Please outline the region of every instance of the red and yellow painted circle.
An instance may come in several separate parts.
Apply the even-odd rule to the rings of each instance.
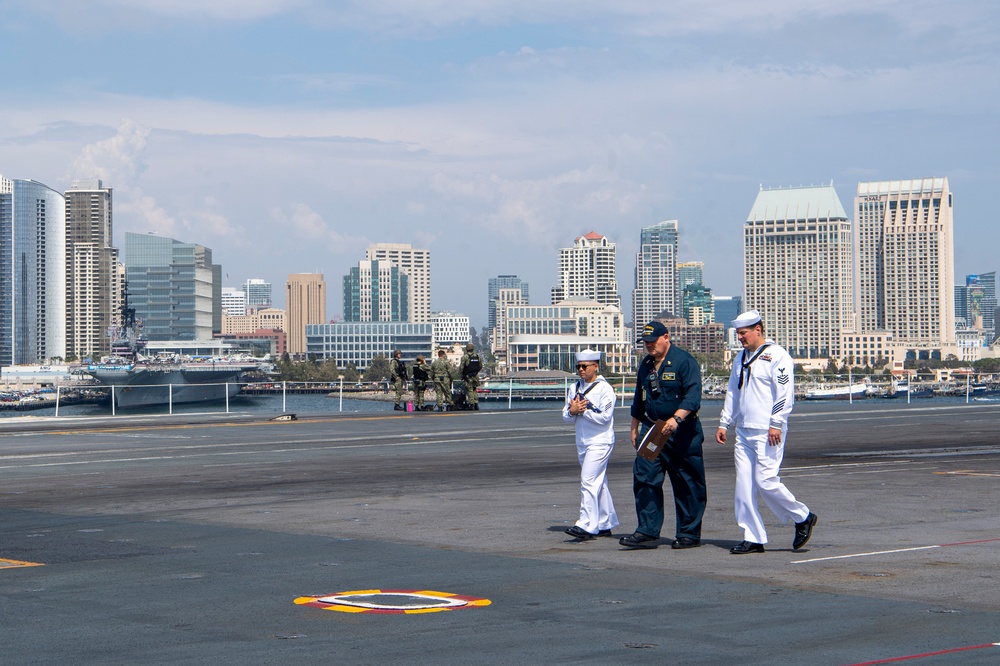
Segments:
[[[338,592],[330,595],[300,597],[294,600],[296,604],[309,606],[334,611],[353,613],[401,614],[420,614],[483,607],[491,604],[491,600],[445,592],[426,590],[386,590],[375,589]]]

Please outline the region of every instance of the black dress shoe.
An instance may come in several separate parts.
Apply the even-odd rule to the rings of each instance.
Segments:
[[[797,550],[804,546],[811,537],[812,529],[816,524],[818,519],[815,513],[810,512],[805,520],[795,524],[795,535],[793,541],[793,550]]]
[[[575,525],[566,529],[565,533],[572,537],[582,540],[591,540],[593,539],[598,535],[590,533]]]
[[[637,531],[632,534],[619,539],[619,544],[627,548],[634,549],[656,549],[659,537],[650,536]]]
[[[604,529],[599,531],[597,535],[599,537],[613,537],[612,530],[610,529]]]
[[[396,411],[400,411],[404,409],[402,406],[397,404],[398,405],[394,405],[394,410]]]
[[[765,549],[763,544],[746,541],[743,541],[738,545],[730,549],[730,553],[735,554],[764,553]]]
[[[683,549],[694,548],[700,546],[700,540],[687,537],[680,537],[671,544],[672,549]]]

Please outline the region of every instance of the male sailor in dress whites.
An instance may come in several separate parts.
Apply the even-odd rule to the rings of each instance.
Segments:
[[[580,516],[576,524],[565,530],[567,534],[580,540],[589,540],[599,536],[611,536],[611,530],[619,524],[607,482],[607,466],[614,447],[614,409],[616,401],[614,390],[599,372],[600,351],[584,350],[576,355],[576,368],[580,379],[569,388],[562,413],[564,422],[575,424],[578,457],[581,467],[581,497]]]
[[[634,447],[638,446],[646,432],[658,421],[663,421],[663,433],[671,436],[654,462],[636,455],[633,468],[633,486],[638,525],[634,534],[620,538],[619,543],[629,549],[656,548],[664,518],[663,484],[665,476],[669,477],[673,491],[676,519],[674,549],[694,548],[700,545],[702,521],[707,502],[707,495],[702,447],[704,436],[697,414],[701,398],[701,378],[699,365],[689,353],[671,344],[669,331],[663,323],[654,320],[645,326],[640,340],[645,344],[647,355],[639,365],[635,394],[631,408],[631,439]]]
[[[758,493],[783,524],[795,520],[794,550],[801,548],[809,539],[818,518],[782,484],[779,474],[787,432],[787,421],[794,402],[793,362],[787,351],[764,336],[764,326],[759,312],[752,310],[742,314],[732,322],[743,350],[734,360],[716,439],[719,444],[726,444],[728,427],[734,424],[736,437],[734,452],[736,470],[735,511],[737,523],[744,531],[744,541],[730,550],[734,554],[762,553],[768,538],[757,504]]]

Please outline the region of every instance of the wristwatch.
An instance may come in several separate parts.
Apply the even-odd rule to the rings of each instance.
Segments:
[[[682,424],[685,418],[674,415],[671,418],[676,421],[676,422],[678,426]]]

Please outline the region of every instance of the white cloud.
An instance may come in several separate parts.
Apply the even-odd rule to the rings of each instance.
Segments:
[[[271,217],[277,228],[285,231],[290,230],[294,232],[292,237],[282,236],[279,241],[280,246],[309,248],[313,255],[318,247],[322,253],[327,252],[338,255],[356,255],[364,250],[370,243],[366,238],[342,233],[326,222],[323,217],[308,205],[300,202],[292,205],[290,211],[278,208],[271,210]]]
[[[133,224],[124,231],[138,232],[143,231],[155,233],[161,236],[176,238],[181,227],[173,216],[169,215],[156,201],[154,197],[142,194],[140,190],[132,189],[125,201],[119,201],[116,197],[116,219],[123,218],[127,219],[131,218],[141,224]]]
[[[141,155],[146,144],[151,129],[139,125],[130,119],[123,119],[119,125],[115,137],[84,146],[79,155],[73,163],[72,172],[76,174],[82,174],[86,177],[97,177],[107,181],[116,180],[123,186],[134,181],[142,169]]]
[[[583,170],[576,169],[555,175],[532,179],[511,179],[494,173],[474,175],[470,177],[438,174],[431,179],[431,187],[446,199],[465,199],[473,201],[479,211],[471,219],[491,237],[544,246],[555,246],[565,242],[568,233],[579,233],[578,227],[615,219],[632,211],[636,197],[644,190],[641,185],[624,181],[596,167]]]

